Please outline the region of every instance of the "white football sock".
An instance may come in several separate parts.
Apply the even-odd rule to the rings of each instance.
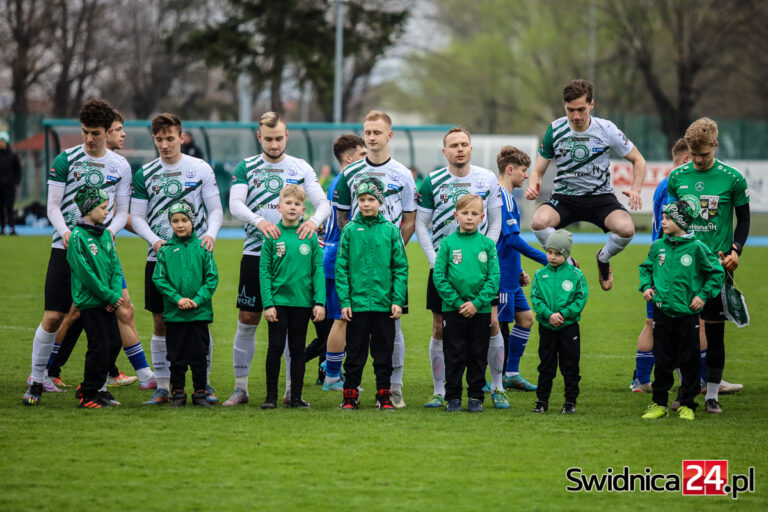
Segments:
[[[56,332],[50,333],[46,331],[39,325],[34,335],[31,362],[32,360],[31,377],[34,382],[44,383],[47,365],[51,354],[55,340]]]
[[[429,349],[430,359],[433,378],[434,394],[438,395],[445,396],[445,360],[443,350],[443,340],[439,340],[432,337],[430,340]]]
[[[244,390],[248,390],[248,379],[253,358],[255,351],[255,336],[257,325],[251,325],[242,323],[238,321],[233,346],[233,363],[235,379],[235,387]]]
[[[533,230],[533,232],[542,247],[545,247],[548,239],[551,234],[555,231],[554,227],[549,227],[542,230]]]
[[[633,238],[633,237],[624,238],[619,236],[614,233],[611,233],[605,246],[601,249],[598,257],[601,262],[608,263],[609,259],[625,249],[629,244]]]
[[[152,371],[148,366],[143,368],[136,370],[137,375],[141,383],[145,383],[151,380],[154,376]]]
[[[504,341],[501,332],[496,335],[490,337],[487,359],[491,375],[491,391],[504,391],[502,380],[503,380],[504,360]]]
[[[720,382],[716,383],[706,382],[706,395],[705,400],[709,400],[711,399],[718,400]]]
[[[153,334],[150,344],[150,350],[152,359],[152,363],[158,387],[160,389],[170,390],[170,364],[167,358],[166,336],[158,336]]]
[[[395,322],[395,332],[392,362],[393,369],[390,381],[390,391],[401,391],[403,383],[404,361],[404,338],[401,326],[401,319],[397,319]]]

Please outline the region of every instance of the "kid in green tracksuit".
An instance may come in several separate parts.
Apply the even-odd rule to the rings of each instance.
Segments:
[[[579,390],[580,333],[578,321],[585,306],[588,295],[588,287],[582,272],[567,261],[571,251],[572,241],[571,233],[561,228],[551,234],[545,246],[549,265],[538,270],[533,279],[531,294],[531,304],[539,324],[539,378],[536,392],[538,400],[532,412],[543,413],[547,411],[549,398],[558,364],[564,381],[565,402],[561,414],[574,414]]]
[[[358,390],[369,349],[372,356],[377,388],[376,404],[379,409],[394,410],[390,397],[390,383],[396,319],[400,317],[406,296],[408,273],[408,264],[400,231],[378,211],[385,199],[383,183],[378,178],[370,177],[361,180],[356,188],[359,214],[343,228],[335,267],[336,287],[342,312],[342,319],[348,323],[345,368],[344,398],[341,409],[358,409]]]
[[[664,236],[652,245],[647,259],[639,266],[640,278],[640,290],[647,301],[653,301],[655,306],[653,331],[655,364],[652,403],[641,418],[656,419],[668,416],[667,406],[668,392],[674,382],[673,371],[679,366],[681,373],[678,413],[681,419],[693,420],[696,406],[695,398],[700,392],[699,314],[708,299],[719,295],[725,276],[724,270],[716,255],[689,230],[693,222],[693,212],[686,200],[668,204],[663,210],[662,227]]]
[[[310,404],[302,399],[303,384],[305,368],[306,333],[310,317],[315,323],[325,319],[325,278],[323,268],[323,256],[315,234],[302,240],[297,233],[304,210],[306,195],[304,188],[290,183],[281,190],[277,208],[282,217],[277,226],[282,234],[277,238],[265,238],[261,251],[260,268],[260,289],[265,318],[268,322],[268,348],[266,362],[266,399],[261,409],[275,409],[277,402],[280,365],[287,337],[290,354],[291,396],[290,407],[295,408],[309,408]]]
[[[443,328],[443,349],[445,361],[446,390],[447,412],[461,411],[462,381],[465,369],[469,400],[468,412],[483,412],[482,402],[484,398],[485,370],[489,345],[491,318],[491,302],[499,291],[500,273],[495,243],[476,229],[483,218],[483,201],[478,195],[467,194],[460,197],[456,203],[454,214],[460,228],[444,239],[440,245],[436,258],[433,273],[433,282],[442,302]]]
[[[152,279],[156,287],[163,297],[163,319],[166,325],[167,358],[170,364],[170,380],[172,395],[171,406],[186,406],[185,377],[187,366],[191,369],[194,390],[193,406],[212,407],[206,399],[207,365],[210,338],[208,324],[213,321],[212,296],[218,284],[218,272],[212,253],[203,247],[194,231],[195,217],[192,205],[185,199],[172,204],[167,212],[174,235],[160,249]]]
[[[80,311],[80,315],[88,340],[83,380],[81,386],[82,397],[79,404],[80,408],[99,408],[118,404],[106,390],[105,385],[113,355],[122,347],[115,312],[123,304],[122,293],[122,273],[111,235],[103,223],[109,213],[107,193],[101,189],[86,185],[75,194],[75,201],[82,217],[70,234],[67,252],[67,261],[72,271],[71,288],[73,302]]]

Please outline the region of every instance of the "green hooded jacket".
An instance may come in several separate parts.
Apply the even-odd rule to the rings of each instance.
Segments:
[[[213,254],[203,247],[199,238],[193,233],[188,237],[183,239],[175,235],[163,245],[158,253],[157,262],[152,280],[163,296],[164,307],[163,318],[165,322],[213,321],[212,296],[218,284],[218,274]],[[178,301],[183,298],[190,298],[199,306],[195,309],[183,310],[178,308]]]
[[[704,243],[696,239],[693,233],[678,237],[666,235],[653,243],[646,260],[639,266],[640,282],[639,290],[643,292],[649,288],[654,288],[655,292],[653,300],[655,306],[662,310],[666,315],[675,317],[700,313],[689,308],[695,295],[705,301],[716,296],[720,293],[725,276],[724,270],[717,257]]]
[[[531,295],[531,305],[539,323],[545,327],[554,330],[559,330],[566,326],[579,321],[588,297],[588,287],[582,271],[566,261],[555,268],[550,264],[536,271],[532,284]],[[554,313],[562,313],[565,322],[560,327],[553,327],[549,322],[549,317]]]
[[[341,237],[335,269],[336,277],[336,287],[341,308],[351,307],[353,311],[368,312],[389,312],[393,303],[402,307],[405,303],[408,277],[408,264],[400,231],[380,213],[375,217],[364,217],[360,213],[344,227]]]
[[[108,230],[99,228],[80,222],[71,232],[67,252],[67,260],[71,270],[71,291],[74,304],[79,310],[104,308],[108,305],[114,305],[122,295],[122,272],[112,239],[111,234]]]
[[[261,250],[260,263],[260,286],[263,309],[275,306],[310,307],[316,305],[325,306],[325,276],[323,268],[323,253],[319,246],[316,235],[300,240],[297,234],[298,226],[286,226],[280,221],[277,226],[281,231],[281,236],[277,239],[265,237]]]
[[[433,282],[443,302],[442,311],[458,311],[465,302],[471,301],[479,313],[491,313],[491,303],[499,289],[500,273],[496,248],[492,240],[476,230],[470,233],[465,233],[457,230],[441,242],[436,258],[433,273]]]

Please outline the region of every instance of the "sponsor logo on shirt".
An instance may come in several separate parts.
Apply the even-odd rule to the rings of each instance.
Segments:
[[[92,244],[88,244],[90,251],[94,256],[98,255],[99,249],[98,251],[98,247],[96,244],[90,243]]]
[[[659,256],[659,265],[661,266],[664,264],[665,260],[665,253],[661,253]]]
[[[461,263],[462,259],[462,253],[461,249],[456,249],[452,251],[452,260],[454,264],[458,264]]]
[[[293,184],[298,184],[299,182],[299,180],[298,179],[294,179],[288,178],[287,180],[286,178],[286,183]]]
[[[193,181],[191,182],[187,181],[186,183],[185,181],[185,187],[195,187],[198,183]]]
[[[120,179],[118,176],[108,175],[106,177],[107,181],[114,182],[120,181],[118,180]]]
[[[276,253],[278,257],[282,257],[285,255],[286,251],[285,242],[277,242],[276,245]]]

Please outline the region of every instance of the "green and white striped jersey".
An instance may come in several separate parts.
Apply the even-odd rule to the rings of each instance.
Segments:
[[[120,195],[129,201],[131,186],[131,169],[126,159],[110,150],[106,150],[106,154],[98,159],[87,154],[82,144],[62,151],[55,159],[49,174],[48,185],[65,187],[61,208],[67,227],[72,230],[81,216],[74,199],[79,189],[87,185],[98,187],[106,191],[109,198],[109,213],[104,225],[109,226],[115,212],[115,198]],[[54,229],[52,247],[63,249],[61,235]]]
[[[556,193],[578,196],[607,194],[612,193],[609,156],[610,150],[622,158],[630,153],[634,146],[620,130],[611,121],[591,116],[590,126],[583,132],[573,131],[566,117],[561,117],[550,124],[545,134],[538,153],[548,160],[554,160],[557,171],[554,181]]]
[[[350,211],[350,221],[356,217],[358,210],[356,189],[360,181],[368,177],[375,177],[381,181],[384,187],[385,195],[385,203],[379,207],[385,218],[399,228],[402,220],[403,212],[415,212],[416,186],[411,171],[402,164],[391,158],[382,164],[373,164],[366,158],[349,165],[344,169],[334,192],[334,205],[341,210]]]
[[[147,202],[146,220],[153,232],[163,240],[169,240],[173,234],[168,215],[168,209],[173,202],[184,198],[192,204],[196,219],[195,232],[201,240],[208,230],[207,210],[203,198],[218,196],[219,192],[213,169],[203,160],[182,154],[180,160],[170,166],[158,158],[142,166],[134,177],[132,202]],[[156,261],[156,254],[149,244],[147,257],[147,261]]]
[[[301,186],[305,189],[307,196],[313,204],[325,198],[325,194],[312,167],[304,160],[285,154],[280,162],[275,163],[265,160],[262,153],[245,159],[238,164],[233,173],[233,186],[245,184],[248,188],[245,204],[255,214],[276,225],[281,221],[281,215],[277,209],[280,191],[286,184],[295,184]],[[246,222],[243,254],[250,255],[260,255],[264,237],[263,233],[254,225]]]
[[[432,216],[432,241],[434,249],[438,250],[441,242],[444,238],[456,231],[458,224],[454,217],[455,205],[460,197],[467,194],[479,195],[483,200],[483,208],[484,218],[477,230],[484,235],[487,231],[488,209],[498,208],[502,207],[502,200],[496,175],[490,170],[477,166],[471,165],[469,175],[461,177],[451,174],[447,167],[431,172],[422,184],[417,197],[417,204],[420,211],[430,212]]]

